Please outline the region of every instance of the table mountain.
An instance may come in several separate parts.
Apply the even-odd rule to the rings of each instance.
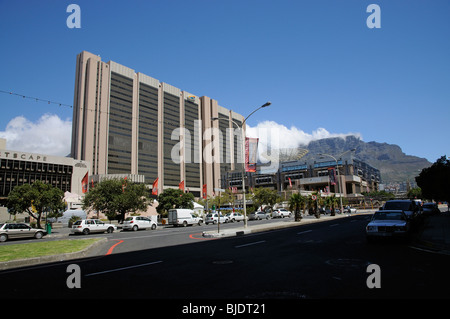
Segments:
[[[312,141],[307,146],[301,146],[309,151],[306,156],[311,157],[317,157],[317,153],[326,153],[335,156],[352,149],[356,148],[355,157],[368,163],[374,167],[379,169],[382,177],[382,183],[386,184],[392,182],[401,182],[414,179],[420,172],[424,168],[433,165],[427,159],[405,154],[399,146],[394,144],[381,143],[377,142],[365,142],[355,136],[348,136],[345,138],[329,138]]]

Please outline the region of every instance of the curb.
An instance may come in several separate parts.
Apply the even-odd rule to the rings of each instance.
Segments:
[[[45,256],[30,258],[13,260],[5,262],[0,262],[0,270],[6,270],[8,269],[35,265],[43,263],[57,262],[86,257],[89,252],[89,250],[106,242],[108,238],[101,238],[87,247],[80,251],[76,252],[62,254]]]

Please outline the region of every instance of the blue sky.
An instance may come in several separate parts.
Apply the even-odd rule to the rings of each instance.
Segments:
[[[245,116],[268,100],[272,105],[254,114],[247,123],[252,127],[267,121],[291,133],[303,135],[310,138],[352,133],[360,135],[363,140],[398,144],[406,154],[424,157],[433,162],[442,155],[450,155],[450,2],[446,0],[376,0],[240,1],[228,0],[76,1],[0,1],[0,89],[73,105],[76,54],[84,50],[100,55],[105,62],[112,60],[199,96],[205,95],[218,100],[220,104]],[[0,135],[9,138],[7,148],[28,151],[37,151],[60,154],[70,150],[71,108],[0,93]],[[81,29],[68,29],[66,7],[73,2],[81,7]],[[368,29],[366,7],[372,3],[379,4],[381,11],[381,29]]]

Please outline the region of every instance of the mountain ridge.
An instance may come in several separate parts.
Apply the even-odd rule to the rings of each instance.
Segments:
[[[383,185],[384,184],[411,181],[418,175],[423,168],[433,165],[427,159],[405,154],[399,145],[394,144],[382,143],[374,141],[364,142],[358,137],[351,135],[345,137],[338,137],[326,138],[312,141],[308,144],[299,146],[299,148],[308,149],[308,154],[304,157],[317,157],[319,153],[326,153],[335,156],[352,149],[356,149],[355,154],[356,158],[366,162],[372,166],[380,170]]]

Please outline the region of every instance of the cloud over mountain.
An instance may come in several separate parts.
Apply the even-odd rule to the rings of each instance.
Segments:
[[[337,137],[344,138],[348,136],[354,136],[361,139],[362,138],[360,133],[331,133],[324,128],[318,128],[311,133],[307,133],[296,127],[292,126],[289,128],[273,121],[260,122],[256,127],[247,126],[247,131],[246,135],[249,137],[259,137],[259,145],[262,147],[266,147],[270,146],[275,149],[297,148],[302,145],[306,147],[310,142],[326,138],[332,138]]]

